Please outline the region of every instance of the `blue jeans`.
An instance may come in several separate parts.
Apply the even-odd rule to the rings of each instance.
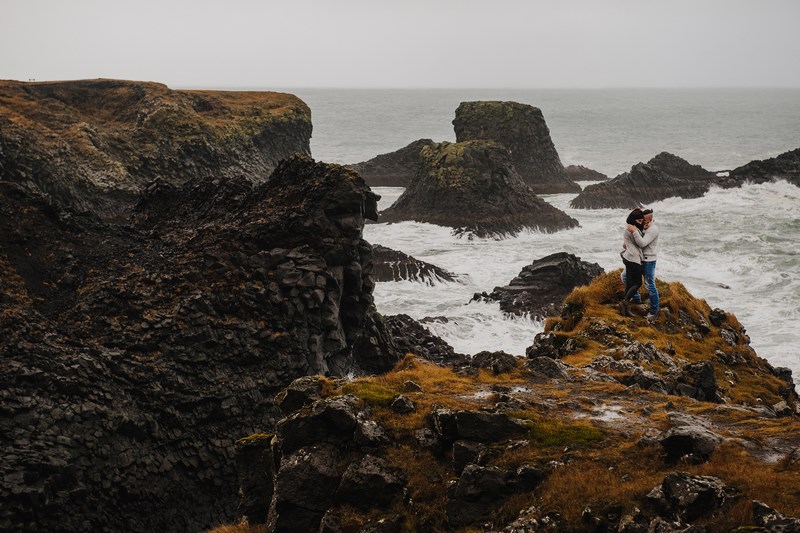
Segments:
[[[643,275],[645,288],[647,289],[649,296],[649,303],[650,313],[657,314],[659,310],[659,296],[655,281],[655,277],[656,261],[652,261],[648,262],[643,262]]]
[[[658,312],[659,308],[659,296],[655,282],[655,275],[656,261],[642,263],[643,271],[644,285],[648,292],[649,296],[649,311],[654,314]],[[632,300],[633,303],[641,303],[641,298],[637,291]],[[622,269],[621,279],[624,286],[626,283],[625,269]]]

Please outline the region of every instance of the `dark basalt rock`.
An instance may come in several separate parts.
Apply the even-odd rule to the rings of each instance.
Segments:
[[[420,151],[424,147],[436,144],[430,139],[419,139],[394,152],[379,155],[372,159],[359,163],[348,165],[360,174],[371,187],[381,186],[396,187],[407,187],[420,165]]]
[[[716,177],[715,173],[707,170],[699,165],[693,165],[681,157],[666,152],[662,152],[657,155],[647,162],[648,165],[674,178],[690,180],[709,181]]]
[[[477,294],[472,298],[499,302],[502,311],[519,316],[527,315],[534,319],[560,315],[563,300],[575,287],[589,284],[593,278],[605,271],[598,264],[585,262],[575,255],[560,252],[535,260],[532,264],[525,266],[515,278],[511,280],[507,286],[497,287],[489,294]]]
[[[391,207],[381,212],[379,222],[395,222],[411,220],[455,228],[454,234],[496,238],[515,235],[525,229],[552,232],[577,226],[578,222],[541,199],[522,181],[514,168],[507,149],[492,141],[467,141],[458,143],[442,143],[422,148],[422,163],[416,176],[406,190]]]
[[[458,353],[445,341],[432,333],[419,322],[407,315],[402,314],[383,317],[386,326],[389,330],[395,345],[400,353],[412,353],[439,364],[448,364],[456,366],[467,364],[469,360],[466,355]]]
[[[273,400],[277,391],[302,375],[377,372],[393,367],[400,356],[372,303],[371,248],[360,236],[365,217],[376,217],[376,198],[357,173],[300,157],[284,161],[265,184],[256,187],[243,180],[189,181],[179,189],[167,184],[155,187],[140,204],[136,223],[112,225],[94,216],[65,209],[15,182],[0,181],[0,380],[1,434],[0,529],[85,531],[106,529],[165,530],[201,530],[233,518],[238,501],[233,442],[242,437],[274,426],[281,415]],[[358,439],[369,443],[366,429]]]
[[[568,178],[573,181],[604,181],[608,179],[608,176],[600,172],[581,165],[570,165],[565,168],[565,172]]]
[[[659,510],[663,515],[672,518],[676,518],[684,522],[690,522],[703,517],[711,516],[723,508],[739,495],[738,491],[734,488],[726,485],[719,479],[711,476],[693,476],[684,472],[673,472],[664,478],[661,485],[653,489],[647,497]]]
[[[379,245],[373,245],[373,279],[377,282],[385,282],[406,280],[422,282],[431,285],[442,282],[453,282],[457,281],[456,275],[432,264],[421,261],[402,252]]]
[[[764,528],[762,531],[778,533],[795,533],[800,532],[800,519],[792,517],[787,517],[763,503],[759,501],[752,501],[752,512],[754,521],[757,526]]]
[[[272,92],[176,91],[157,83],[101,79],[42,83],[0,81],[0,155],[4,178],[46,195],[57,205],[95,213],[116,220],[127,212],[147,184],[157,178],[177,187],[191,179],[226,179],[243,178],[258,183],[263,182],[282,160],[297,152],[310,156],[309,143],[312,129],[310,110],[300,99],[292,95]]]
[[[783,180],[800,187],[800,147],[770,159],[752,161],[731,171],[727,179],[721,179],[719,184],[725,187],[740,186],[743,182],[760,183],[777,180]]]
[[[516,368],[516,357],[512,355],[502,351],[491,352],[487,351],[483,351],[473,355],[470,362],[471,367],[489,369],[496,375],[509,372]]]
[[[587,186],[570,204],[573,208],[595,209],[606,208],[634,208],[657,201],[677,196],[683,198],[696,198],[705,194],[710,186],[710,182],[673,177],[653,166],[643,163],[638,163],[632,167],[630,171],[622,174],[609,181]]]
[[[537,194],[580,192],[580,186],[568,177],[553,143],[541,110],[529,105],[512,102],[488,101],[476,101],[474,102],[462,102],[457,109],[453,123],[458,144],[465,141],[484,140],[495,141],[504,146],[510,151],[513,164],[521,177]]]
[[[252,523],[262,523],[266,521],[269,505],[272,499],[274,487],[273,481],[274,467],[274,459],[272,451],[272,441],[273,435],[269,434],[255,435],[236,442],[235,449],[236,469],[239,475],[239,481],[241,497],[238,512],[245,517]]]
[[[402,471],[393,467],[386,460],[370,455],[366,455],[358,462],[351,463],[345,471],[336,493],[336,501],[347,503],[361,509],[379,508],[384,509],[400,496],[405,485],[405,480]]]

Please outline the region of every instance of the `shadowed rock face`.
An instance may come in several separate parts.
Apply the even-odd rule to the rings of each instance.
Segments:
[[[309,108],[294,95],[267,92],[175,91],[157,83],[111,80],[85,80],[63,82],[29,83],[0,80],[0,176],[49,195],[55,203],[82,211],[87,210],[115,219],[135,202],[144,185],[159,177],[174,186],[193,178],[244,178],[259,183],[265,180],[281,160],[295,152],[310,155],[311,120]]]
[[[702,196],[708,189],[711,183],[673,177],[658,169],[648,164],[640,163],[632,167],[630,171],[622,174],[609,181],[587,186],[570,204],[573,208],[597,209],[602,208],[634,208],[667,198],[678,196],[684,198],[696,198]]]
[[[496,287],[491,294],[475,295],[475,299],[481,299],[499,302],[502,311],[520,316],[527,315],[533,318],[540,318],[559,315],[563,300],[576,286],[589,284],[593,278],[602,273],[603,269],[598,264],[581,261],[579,257],[562,251],[537,260],[522,269],[518,276],[511,280],[507,286]]]
[[[404,253],[379,245],[373,245],[373,279],[377,282],[399,281],[403,280],[412,281],[419,281],[431,285],[441,282],[453,282],[458,280],[455,275],[435,265],[418,260]]]
[[[201,530],[232,517],[238,500],[232,445],[236,439],[273,426],[281,415],[273,402],[274,393],[298,376],[321,373],[378,372],[392,367],[399,356],[372,302],[371,247],[360,237],[365,217],[376,218],[376,197],[355,172],[299,157],[282,162],[266,183],[256,187],[246,180],[190,181],[179,187],[157,182],[138,204],[135,221],[114,226],[92,215],[65,210],[12,181],[0,181],[0,382],[2,476],[0,480],[0,529],[52,531],[133,530]]]
[[[477,140],[489,140],[497,142],[510,150],[512,161],[521,178],[538,194],[578,192],[582,189],[568,177],[553,143],[541,110],[532,106],[513,102],[487,101],[462,102],[456,110],[456,115],[453,122],[457,142]]]
[[[429,139],[419,139],[401,149],[394,152],[379,155],[367,161],[351,165],[349,166],[357,171],[371,187],[379,186],[406,187],[415,174],[420,164],[420,152],[422,148],[436,143]]]
[[[595,170],[586,167],[581,165],[571,165],[566,167],[565,168],[565,172],[569,179],[576,181],[604,181],[608,179],[608,176]]]
[[[487,237],[514,235],[527,228],[551,232],[578,226],[577,221],[539,198],[519,177],[512,163],[507,149],[492,141],[470,141],[457,143],[442,143],[423,148],[421,152],[422,163],[415,178],[400,198],[389,208],[380,213],[380,222],[397,222],[407,220],[430,223],[455,228],[455,233]]]
[[[728,178],[721,180],[721,185],[727,187],[740,186],[742,182],[761,183],[781,179],[800,187],[800,148],[770,159],[753,161],[731,171]]]
[[[709,180],[715,178],[715,173],[709,171],[698,165],[693,165],[684,159],[667,152],[661,152],[646,163],[671,177],[690,180]]]

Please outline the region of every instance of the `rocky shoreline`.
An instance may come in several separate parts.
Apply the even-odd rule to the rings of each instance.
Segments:
[[[506,102],[465,102],[456,113],[457,143],[412,142],[402,158],[380,159],[376,175],[415,169],[405,193],[391,209],[377,213],[377,198],[357,170],[309,158],[310,111],[297,97],[275,93],[175,92],[160,84],[106,80],[50,83],[0,82],[0,434],[0,529],[18,531],[202,530],[247,518],[238,531],[398,532],[403,531],[718,531],[743,526],[798,529],[800,472],[800,404],[789,369],[774,368],[751,348],[744,328],[732,314],[710,307],[679,284],[659,282],[663,312],[657,321],[619,316],[614,307],[622,292],[618,271],[606,273],[568,253],[542,258],[481,299],[497,301],[504,312],[545,319],[545,331],[533,338],[524,359],[499,351],[461,354],[408,315],[382,316],[373,303],[377,280],[458,281],[445,270],[363,240],[366,221],[418,220],[441,224],[475,237],[512,235],[529,227],[552,232],[578,223],[537,197],[529,176],[550,176],[539,185],[572,187],[537,108]],[[717,178],[667,153],[631,170],[647,202],[676,185],[706,187]],[[794,177],[797,151],[732,171],[728,182]],[[591,187],[620,187],[620,176]]]

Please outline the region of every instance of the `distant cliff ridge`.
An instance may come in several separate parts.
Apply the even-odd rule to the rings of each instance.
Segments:
[[[310,155],[309,142],[312,128],[309,108],[294,95],[270,92],[180,91],[158,83],[100,79],[75,81],[36,83],[0,81],[0,176],[49,195],[60,204],[112,216],[132,205],[145,184],[157,178],[177,186],[192,178],[227,178],[240,177],[257,182],[263,182],[280,161],[295,152]]]

